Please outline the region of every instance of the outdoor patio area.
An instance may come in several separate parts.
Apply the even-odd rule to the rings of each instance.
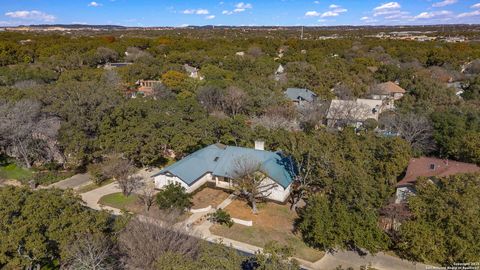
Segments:
[[[205,208],[209,206],[213,208],[217,207],[220,203],[224,201],[230,194],[224,190],[212,188],[207,186],[205,186],[193,194],[192,201],[193,204],[192,209],[198,209]]]

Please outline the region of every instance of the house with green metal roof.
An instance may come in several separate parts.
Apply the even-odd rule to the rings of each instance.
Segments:
[[[258,170],[265,175],[265,185],[275,186],[269,190],[267,198],[276,201],[283,202],[288,198],[293,181],[295,176],[293,162],[290,157],[286,157],[282,153],[278,152],[265,151],[263,142],[257,141],[254,148],[248,148],[215,144],[208,146],[193,153],[153,175],[154,182],[157,189],[160,189],[169,184],[173,183],[177,183],[184,187],[187,192],[192,192],[208,182],[215,183],[216,187],[229,189],[233,188],[234,182],[231,180],[235,177],[236,171],[236,165],[239,160],[246,160],[258,164]]]
[[[301,106],[302,105],[306,102],[310,103],[315,101],[317,97],[317,94],[308,89],[294,88],[287,88],[287,89],[284,93],[287,98],[293,102]]]

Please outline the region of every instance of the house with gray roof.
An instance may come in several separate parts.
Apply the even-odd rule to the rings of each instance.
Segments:
[[[288,88],[284,93],[287,98],[298,105],[302,105],[306,102],[310,103],[315,101],[317,97],[317,94],[308,89],[294,88]]]
[[[215,144],[208,146],[193,153],[173,164],[165,168],[153,176],[155,187],[160,189],[169,184],[176,183],[184,187],[189,194],[208,182],[214,183],[218,188],[232,189],[234,184],[232,180],[236,174],[237,165],[239,160],[244,160],[253,161],[259,165],[259,171],[265,175],[265,183],[261,186],[271,185],[275,186],[268,191],[267,198],[276,201],[283,202],[288,198],[295,175],[292,159],[279,152],[264,151],[264,143],[257,141],[254,148],[248,148]]]

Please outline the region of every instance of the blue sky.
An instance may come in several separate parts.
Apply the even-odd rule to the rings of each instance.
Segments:
[[[374,25],[468,23],[480,23],[480,0],[399,0],[395,1],[361,0],[254,0],[247,1],[209,0],[95,0],[0,0],[0,26],[12,26],[22,24],[50,24],[54,23],[67,24],[73,23],[88,24],[111,24],[131,26],[172,26],[195,25],[290,25],[294,26],[299,25],[311,26],[316,25]]]

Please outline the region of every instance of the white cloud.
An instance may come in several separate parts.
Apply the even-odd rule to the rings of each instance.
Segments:
[[[89,3],[88,6],[93,7],[98,7],[103,5],[97,2],[93,1]]]
[[[374,17],[381,16],[385,16],[385,18],[406,18],[406,17],[409,13],[405,11],[401,11],[401,5],[397,2],[390,2],[383,4],[374,8],[373,11],[373,15]]]
[[[321,18],[328,17],[335,17],[340,15],[340,14],[348,11],[347,9],[340,7],[342,6],[332,4],[329,7],[331,10],[321,13],[320,13],[316,11],[307,11],[305,14],[306,17],[316,17],[320,16]]]
[[[12,18],[26,20],[32,20],[48,22],[52,22],[56,20],[56,17],[52,15],[39,11],[35,10],[27,11],[23,10],[25,11],[17,11],[9,12],[5,13],[5,16]]]
[[[401,8],[400,4],[397,2],[390,2],[383,4],[374,8],[374,11],[380,11],[393,9],[397,9]]]
[[[348,11],[348,10],[344,8],[338,7],[339,8],[335,8],[333,11],[333,12],[338,13],[343,13]]]
[[[187,9],[182,12],[183,14],[187,14],[192,15],[190,14],[203,15],[208,15],[209,13],[210,12],[206,9]]]
[[[196,12],[197,15],[205,15],[209,14],[209,11],[206,9],[198,9]]]
[[[315,1],[312,3],[316,4],[320,4],[320,1]]]
[[[450,11],[443,10],[441,11],[427,12],[423,12],[414,17],[413,19],[430,19],[439,17],[443,17],[451,15],[453,13]]]
[[[210,20],[215,18],[215,15],[208,15],[210,16],[206,16],[205,19]]]
[[[432,7],[442,7],[454,4],[458,2],[458,0],[442,0],[444,1],[434,3],[433,5],[432,3]]]
[[[324,17],[334,17],[339,15],[340,14],[332,11],[328,11],[321,14],[322,19]]]
[[[307,11],[305,14],[305,16],[310,17],[314,17],[322,15],[318,12],[316,11],[315,11]]]
[[[367,16],[363,16],[365,17],[361,17],[360,20],[365,21],[371,19]]]
[[[239,2],[241,3],[238,3],[235,5],[236,9],[250,9],[254,7],[251,4],[247,3]]]
[[[477,3],[471,6],[471,8],[477,9],[475,8],[480,8],[480,3]]]
[[[462,13],[456,16],[459,18],[472,17],[476,16],[480,16],[480,10],[474,10],[476,11]]]
[[[222,14],[227,15],[231,15],[235,13],[240,13],[246,11],[247,9],[251,9],[253,8],[252,4],[248,3],[240,2],[234,5],[235,9],[231,11],[227,10],[222,11]]]

